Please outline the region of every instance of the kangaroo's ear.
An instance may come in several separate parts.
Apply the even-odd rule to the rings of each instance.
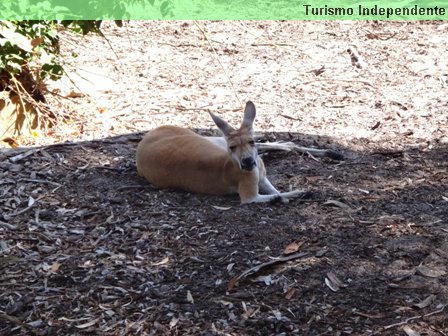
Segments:
[[[245,110],[244,111],[244,115],[241,127],[248,128],[246,129],[252,130],[253,126],[253,123],[256,116],[256,112],[255,105],[250,101],[249,100],[246,104]]]
[[[216,125],[222,132],[225,136],[228,136],[234,129],[225,121],[211,112],[208,113],[211,115],[211,116]]]

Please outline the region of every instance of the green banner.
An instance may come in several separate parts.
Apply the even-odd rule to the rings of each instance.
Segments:
[[[154,0],[0,0],[0,20],[86,20],[107,19],[121,20],[125,19],[140,20],[268,20],[448,20],[448,0],[425,1],[421,0],[379,1],[365,0],[360,2],[352,0],[305,1],[300,0]]]

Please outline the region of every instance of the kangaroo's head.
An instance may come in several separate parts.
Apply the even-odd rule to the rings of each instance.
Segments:
[[[239,165],[240,169],[247,171],[252,171],[257,165],[257,150],[255,144],[254,137],[253,124],[256,114],[256,110],[254,104],[250,101],[248,101],[245,108],[243,120],[239,129],[232,128],[227,122],[210,112],[210,114],[215,123],[222,132],[227,142],[229,153],[234,161]]]

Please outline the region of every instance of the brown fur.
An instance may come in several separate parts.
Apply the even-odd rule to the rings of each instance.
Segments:
[[[190,192],[217,195],[221,195],[239,193],[242,203],[269,201],[281,196],[285,199],[297,196],[297,192],[293,192],[280,194],[270,183],[267,179],[264,165],[257,152],[253,138],[252,123],[255,117],[255,108],[250,101],[246,107],[243,123],[240,128],[236,130],[218,117],[212,114],[212,118],[224,134],[227,144],[227,149],[214,142],[211,138],[203,137],[187,129],[173,126],[163,126],[149,132],[144,137],[137,147],[137,172],[158,188],[176,188],[185,190]],[[265,187],[271,195],[259,195],[259,186]],[[245,159],[249,159],[254,165],[246,170],[243,163]]]

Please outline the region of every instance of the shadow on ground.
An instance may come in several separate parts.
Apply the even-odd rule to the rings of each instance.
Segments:
[[[448,331],[445,306],[448,301],[447,265],[448,261],[447,219],[448,215],[447,144],[429,149],[424,146],[403,151],[387,152],[381,150],[381,144],[364,143],[365,152],[358,152],[339,146],[336,140],[309,135],[272,133],[265,136],[267,140],[292,140],[304,145],[340,150],[346,156],[344,161],[319,160],[294,152],[267,153],[264,157],[270,179],[280,190],[298,187],[313,191],[315,196],[310,200],[279,204],[240,205],[237,197],[214,197],[153,188],[135,174],[135,148],[142,134],[135,134],[89,142],[53,145],[48,147],[0,152],[0,209],[1,258],[0,331],[3,335],[131,334],[160,335],[323,335],[398,335],[405,327],[426,335],[445,335]],[[286,247],[291,253],[304,252],[300,257],[267,267],[236,282],[234,278],[249,268],[282,256]]]

